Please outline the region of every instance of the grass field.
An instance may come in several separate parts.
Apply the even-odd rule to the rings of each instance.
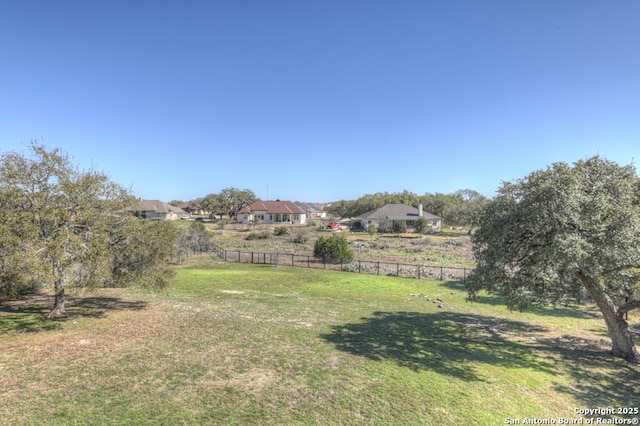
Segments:
[[[68,318],[57,320],[44,319],[52,300],[47,296],[3,304],[0,310],[0,424],[218,424],[222,425],[263,424],[498,425],[508,419],[581,418],[573,410],[606,407],[637,407],[640,400],[640,369],[608,356],[608,341],[602,320],[592,308],[535,310],[523,313],[508,312],[496,297],[484,295],[478,303],[466,303],[462,284],[259,265],[224,264],[211,257],[199,257],[179,270],[171,287],[161,295],[118,289],[76,295],[68,303]]]

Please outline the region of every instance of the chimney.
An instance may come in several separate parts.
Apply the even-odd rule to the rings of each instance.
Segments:
[[[423,205],[420,203],[418,206],[418,217],[423,217]]]

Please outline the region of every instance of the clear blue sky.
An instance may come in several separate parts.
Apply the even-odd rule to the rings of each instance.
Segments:
[[[24,150],[31,139],[64,150],[83,168],[94,166],[142,198],[190,200],[231,186],[251,189],[261,198],[327,202],[381,191],[450,192],[470,187],[490,197],[503,181],[516,179],[556,161],[572,162],[598,154],[623,164],[640,162],[640,1],[541,0],[533,1],[324,0],[168,1],[47,1],[22,0],[0,2],[0,150]]]

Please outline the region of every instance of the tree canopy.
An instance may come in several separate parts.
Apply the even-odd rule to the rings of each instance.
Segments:
[[[483,289],[504,294],[509,308],[522,309],[531,304],[569,304],[581,302],[587,297],[594,301],[602,313],[612,341],[612,354],[637,363],[640,359],[632,339],[625,316],[629,311],[640,307],[639,271],[640,260],[640,180],[633,165],[622,166],[597,156],[572,164],[556,163],[544,170],[536,171],[517,181],[504,183],[495,198],[488,203],[479,215],[479,226],[473,238],[477,267],[466,284],[472,299]]]
[[[126,209],[134,204],[134,199],[127,190],[111,181],[103,172],[79,170],[72,165],[67,155],[56,149],[48,150],[43,146],[31,144],[31,157],[13,152],[4,153],[0,159],[0,291],[1,297],[12,297],[37,289],[46,284],[53,285],[55,292],[54,307],[50,315],[54,316],[65,313],[65,289],[66,285],[89,286],[120,285],[134,281],[133,277],[143,277],[154,285],[165,283],[169,270],[166,265],[167,250],[173,246],[172,234],[165,224],[154,224],[137,220]]]
[[[239,210],[257,200],[257,198],[253,191],[246,189],[241,190],[233,187],[224,188],[220,193],[213,193],[209,194],[204,197],[191,201],[201,206],[204,210],[209,211],[212,216],[218,215],[222,216],[227,214],[230,218],[234,218]]]

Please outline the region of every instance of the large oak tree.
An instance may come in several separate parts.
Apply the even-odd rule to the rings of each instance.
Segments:
[[[54,307],[49,316],[65,314],[65,288],[69,285],[89,286],[122,285],[145,279],[145,285],[156,285],[164,283],[171,272],[166,263],[175,242],[172,231],[167,224],[153,223],[137,220],[126,209],[134,204],[134,199],[126,189],[111,181],[106,174],[92,170],[80,170],[72,165],[68,156],[57,149],[49,150],[37,144],[31,144],[31,157],[13,152],[4,153],[0,159],[0,269],[0,296],[11,297],[36,289],[44,285],[52,285],[55,292]]]
[[[574,164],[558,163],[513,182],[504,183],[496,195],[484,209],[479,220],[479,227],[473,238],[477,267],[467,284],[471,299],[482,289],[503,293],[510,308],[522,309],[531,304],[569,304],[583,301],[586,296],[595,303],[604,317],[612,343],[612,354],[636,363],[640,362],[640,357],[633,341],[625,314],[640,307],[638,276],[640,264],[640,180],[633,165],[622,166],[597,156]]]

